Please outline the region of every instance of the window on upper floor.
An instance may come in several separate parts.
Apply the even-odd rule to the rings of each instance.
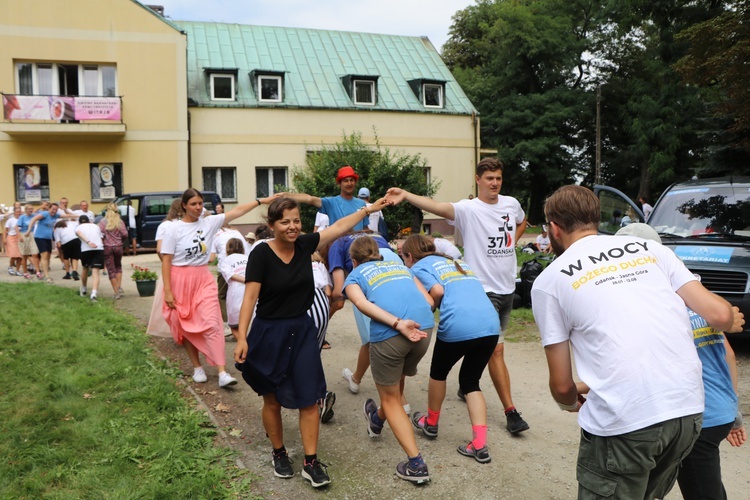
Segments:
[[[423,86],[422,95],[423,105],[426,107],[439,108],[443,108],[443,85],[439,84],[431,84],[425,83]]]
[[[375,82],[367,80],[354,80],[353,84],[354,90],[354,100],[355,104],[366,105],[375,105]]]
[[[235,101],[236,91],[235,92],[236,76],[237,75],[228,73],[210,73],[210,97],[212,101]]]
[[[283,81],[281,76],[261,75],[257,77],[257,85],[259,97],[259,101],[264,102],[283,102]]]
[[[287,167],[256,167],[256,197],[261,198],[273,195],[277,192],[282,192],[287,190]]]
[[[236,175],[236,167],[203,167],[202,171],[203,181],[203,191],[214,191],[218,193],[224,202],[237,202]]]
[[[16,62],[17,71],[16,92],[21,95],[51,95],[113,97],[117,96],[117,75],[116,66],[112,65],[92,64],[71,64],[40,62]]]

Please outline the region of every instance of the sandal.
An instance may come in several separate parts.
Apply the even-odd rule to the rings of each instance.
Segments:
[[[51,277],[47,277],[49,278],[46,278],[45,282],[48,283],[52,283],[54,282],[52,278]]]
[[[37,272],[36,275],[37,278],[41,280],[43,279],[43,276],[41,272]]]
[[[328,341],[324,341],[322,345],[322,349],[331,349],[331,346],[329,342]]]
[[[32,279],[32,277],[29,273],[25,273],[24,275],[23,273],[23,277],[26,279]]]

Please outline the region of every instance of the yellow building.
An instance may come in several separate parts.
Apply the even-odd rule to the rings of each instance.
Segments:
[[[0,90],[3,94],[5,118],[0,124],[0,201],[37,201],[67,196],[73,205],[83,198],[102,203],[124,193],[194,188],[217,191],[230,206],[272,193],[275,188],[290,189],[293,170],[304,166],[306,154],[340,142],[344,134],[359,132],[366,143],[378,142],[389,150],[421,155],[427,161],[429,177],[440,182],[437,200],[457,200],[467,197],[474,189],[473,169],[479,157],[478,114],[427,38],[320,30],[166,20],[135,0],[5,0],[5,15],[0,21]],[[238,222],[245,225],[260,222],[260,213],[256,210]],[[367,186],[378,197],[390,186]],[[453,232],[436,220],[432,229]]]
[[[96,206],[126,192],[177,189],[187,185],[188,143],[186,66],[187,37],[181,30],[138,2],[127,0],[3,0],[3,14],[0,20],[0,91],[3,95],[4,119],[0,124],[0,199],[6,204],[15,200],[34,203],[68,197],[72,205],[84,199],[94,201]]]

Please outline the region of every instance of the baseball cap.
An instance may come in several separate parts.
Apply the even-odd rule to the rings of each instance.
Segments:
[[[346,165],[340,168],[337,173],[336,182],[339,183],[344,179],[348,177],[353,177],[357,180],[360,180],[358,175],[351,166]]]
[[[661,243],[661,239],[659,235],[650,225],[643,223],[633,223],[619,229],[614,235],[630,235],[654,241]]]
[[[370,192],[368,188],[363,187],[363,188],[360,189],[358,195],[359,198],[366,198],[370,197]]]
[[[245,235],[245,239],[254,241],[256,240],[256,236],[255,233],[251,232],[249,232]]]

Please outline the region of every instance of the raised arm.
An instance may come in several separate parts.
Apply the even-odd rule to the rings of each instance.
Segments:
[[[328,243],[333,241],[356,226],[360,222],[367,219],[374,212],[379,211],[390,203],[385,198],[381,198],[371,205],[363,208],[349,215],[338,220],[333,224],[323,230],[319,231],[320,237],[320,241],[318,245],[318,249],[322,248]]]
[[[394,187],[389,189],[386,195],[386,199],[390,204],[395,205],[405,201],[420,209],[450,220],[455,220],[455,212],[453,204],[448,202],[439,202],[423,196],[416,195],[400,188]]]
[[[285,192],[280,194],[281,196],[290,198],[298,203],[302,203],[312,205],[318,208],[322,207],[322,202],[321,198],[317,197],[304,193],[295,193]]]
[[[267,205],[280,196],[280,193],[269,197],[260,198],[245,204],[237,206],[225,213],[225,224],[244,215],[263,204]]]

